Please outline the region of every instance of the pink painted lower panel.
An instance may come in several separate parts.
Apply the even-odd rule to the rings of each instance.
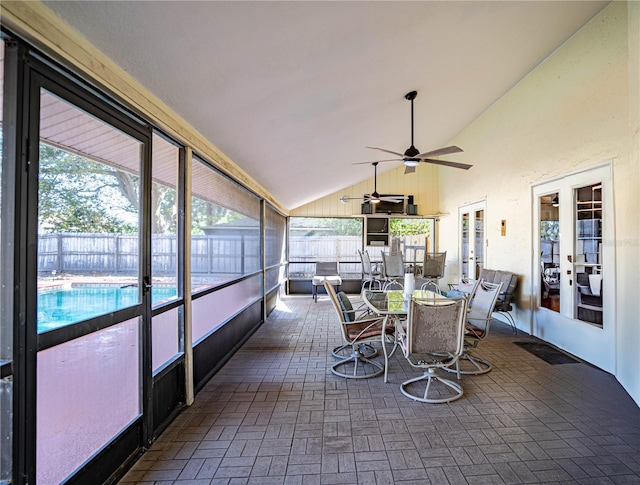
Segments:
[[[140,414],[140,380],[139,319],[135,318],[43,351],[37,354],[37,442],[36,463],[38,484],[56,484],[62,482],[97,451],[119,433]]]
[[[172,358],[179,352],[179,309],[183,307],[178,307],[157,315],[152,318],[152,364],[154,372]]]
[[[199,298],[192,300],[192,343],[196,342],[201,338],[218,327],[241,310],[261,297],[261,275],[257,275]]]

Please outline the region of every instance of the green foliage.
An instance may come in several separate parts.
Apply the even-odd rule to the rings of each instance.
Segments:
[[[177,234],[177,194],[176,189],[154,182],[152,184],[152,233],[157,234]]]
[[[137,232],[138,196],[138,177],[119,171],[112,167],[102,164],[45,144],[40,144],[39,185],[39,222],[41,230],[51,232],[97,232],[126,233]]]
[[[52,232],[108,233],[134,233],[138,231],[140,188],[140,180],[138,176],[48,145],[40,144],[39,188],[39,222],[41,231]],[[177,230],[177,194],[176,189],[153,181],[151,190],[152,234],[175,234]],[[204,234],[203,227],[235,221],[246,216],[198,197],[192,197],[192,234]]]
[[[394,236],[410,236],[426,234],[425,235],[431,234],[430,233],[431,222],[429,220],[419,219],[410,219],[392,218],[390,221],[390,233]]]
[[[239,220],[246,217],[244,215],[209,201],[194,196],[192,199],[192,225],[191,230],[193,235],[200,235],[204,234],[203,228],[220,224],[228,223]]]

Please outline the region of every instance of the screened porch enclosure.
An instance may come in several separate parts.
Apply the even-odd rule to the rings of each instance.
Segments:
[[[381,252],[401,253],[407,267],[416,270],[423,264],[425,250],[433,251],[434,231],[435,225],[433,219],[395,217],[390,219],[390,235],[389,244],[385,246],[367,246],[364,234],[364,221],[362,217],[356,216],[349,218],[316,217],[291,217],[289,228],[289,264],[288,285],[289,293],[294,294],[300,293],[311,294],[311,280],[315,273],[317,262],[338,262],[338,270],[343,282],[341,288],[348,292],[356,293],[360,291],[363,274],[358,251],[365,250],[369,253],[371,260],[379,266],[382,260]]]
[[[11,119],[2,126],[2,190],[0,247],[3,309],[0,330],[1,397],[0,483],[100,483],[112,481],[159,435],[210,377],[257,328],[272,309],[286,276],[286,217],[265,200],[138,116],[32,53],[29,46],[3,34],[0,64],[2,113]],[[20,72],[28,72],[26,84]]]

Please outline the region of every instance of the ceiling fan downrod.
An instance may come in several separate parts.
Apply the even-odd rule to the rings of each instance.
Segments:
[[[417,96],[417,91],[411,91],[405,95],[405,99],[409,100],[411,103],[411,146],[405,151],[404,156],[409,158],[410,160],[405,159],[405,164],[407,161],[411,163],[411,166],[415,166],[419,164],[419,159],[411,160],[414,157],[419,154],[419,150],[415,148],[414,143],[414,100]]]
[[[380,202],[380,197],[377,191],[377,168],[378,162],[373,162],[372,164],[374,167],[374,191],[371,195],[371,197],[369,202],[375,204],[379,202]]]

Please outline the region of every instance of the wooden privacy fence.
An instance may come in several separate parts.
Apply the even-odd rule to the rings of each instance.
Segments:
[[[304,279],[310,278],[315,274],[315,262],[339,262],[340,274],[346,278],[361,278],[361,265],[357,251],[362,248],[362,236],[318,236],[316,237],[291,237],[289,241],[289,258],[290,264],[289,277]]]
[[[79,234],[59,233],[57,234],[40,234],[38,242],[38,267],[40,273],[63,273],[92,275],[109,274],[137,274],[139,261],[139,240],[137,234]],[[257,271],[262,268],[259,233],[218,236],[195,235],[191,237],[192,244],[191,273],[207,275],[240,275]],[[175,235],[152,235],[152,270],[154,275],[175,275],[177,271],[177,240]]]
[[[332,261],[338,262],[340,275],[344,278],[352,278],[359,279],[362,275],[362,269],[357,250],[362,249],[362,236],[318,236],[316,237],[291,237],[289,243],[289,258],[290,266],[289,277],[299,279],[309,279],[315,274],[315,262]],[[406,263],[412,263],[422,264],[425,248],[429,243],[427,235],[392,237],[392,247],[373,247],[367,248],[373,260],[381,261],[380,251],[388,252],[390,249],[401,252]]]
[[[137,275],[139,260],[139,240],[137,234],[93,234],[57,233],[39,235],[38,246],[38,267],[41,274],[61,273],[92,275],[119,274],[124,275]],[[242,275],[262,269],[259,232],[245,233],[234,235],[196,235],[191,237],[191,274],[210,275]],[[291,237],[289,243],[290,278],[311,278],[315,272],[315,263],[319,261],[338,261],[341,275],[346,278],[361,278],[361,267],[358,250],[362,248],[362,236],[320,236],[316,237]],[[152,269],[154,276],[175,275],[177,271],[177,239],[175,235],[152,235]],[[402,252],[406,262],[421,262],[424,255],[424,235],[395,239],[394,246]],[[372,259],[380,260],[378,248],[370,248]]]

